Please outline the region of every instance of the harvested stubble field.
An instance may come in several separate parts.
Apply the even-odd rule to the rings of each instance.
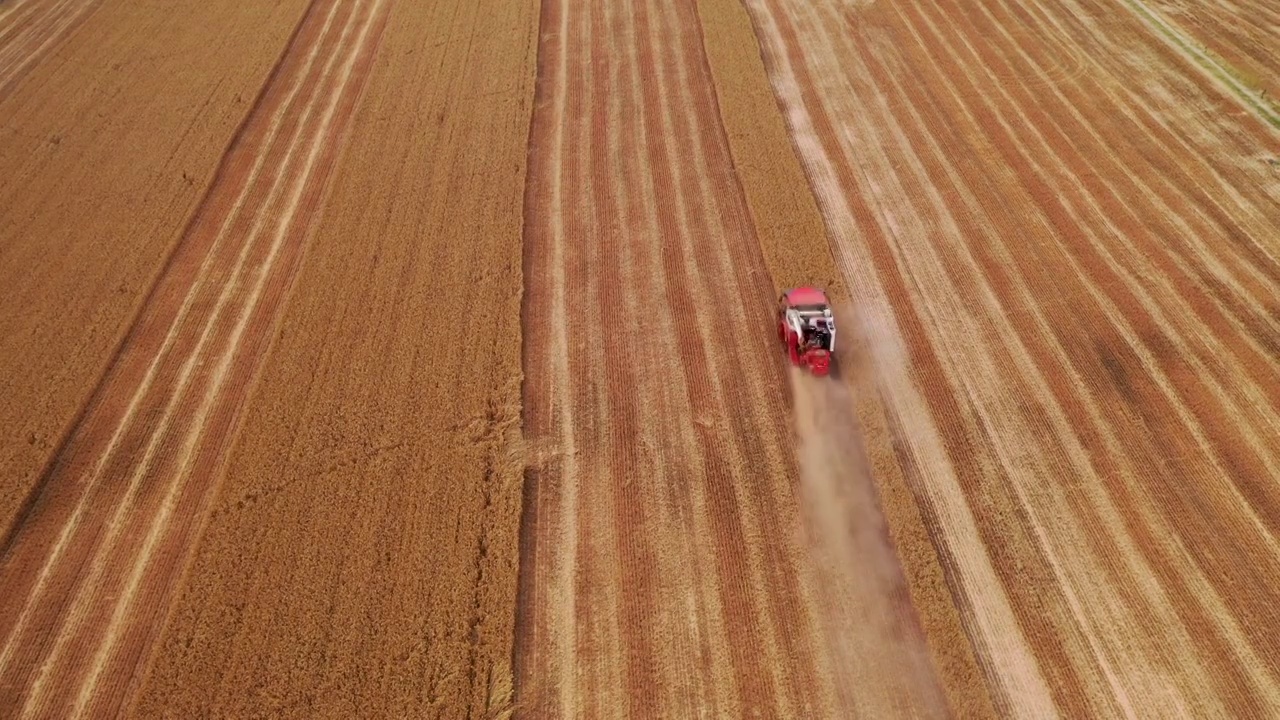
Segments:
[[[1280,561],[1280,137],[1267,98],[1280,64],[1265,48],[1279,17],[1257,0],[1046,0],[945,3],[827,0],[283,0],[275,3],[10,0],[0,3],[0,605],[0,717],[495,717],[1271,716],[1280,711],[1280,617],[1270,592]],[[777,290],[803,282],[831,288],[842,328],[837,375],[822,381],[785,368],[770,319]]]
[[[1150,19],[1163,26],[1163,31],[1192,50],[1208,51],[1210,62],[1220,58],[1222,68],[1254,92],[1261,93],[1271,102],[1273,111],[1280,112],[1280,63],[1277,59],[1276,40],[1280,35],[1280,6],[1264,0],[1235,0],[1220,2],[1206,2],[1202,0],[1164,0],[1160,3],[1149,0],[1128,0],[1134,8],[1152,15]]]

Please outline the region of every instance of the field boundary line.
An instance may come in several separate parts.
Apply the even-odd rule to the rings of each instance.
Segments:
[[[1179,50],[1181,55],[1191,61],[1203,71],[1218,82],[1219,86],[1239,101],[1274,130],[1280,133],[1280,110],[1261,92],[1254,91],[1239,79],[1240,71],[1194,41],[1194,36],[1181,29],[1149,6],[1146,0],[1123,0],[1124,5],[1146,25],[1154,30],[1170,45]]]
[[[538,309],[530,295],[530,279],[534,277],[535,267],[529,235],[539,232],[539,221],[532,208],[537,201],[535,178],[526,164],[522,201],[520,238],[521,244],[520,320],[521,334],[520,371],[520,425],[526,452],[521,478],[521,507],[517,538],[516,602],[512,626],[513,634],[510,657],[512,677],[511,709],[514,716],[522,715],[524,710],[521,679],[526,665],[535,666],[532,656],[536,644],[533,605],[539,594],[536,582],[537,528],[540,513],[537,504],[540,476],[544,464],[532,462],[529,451],[531,418],[529,411],[531,396],[529,365],[535,342],[526,328],[533,324]],[[556,99],[543,73],[548,54],[548,16],[552,14],[552,2],[540,0],[537,14],[538,30],[535,40],[533,92],[525,143],[526,163],[533,153],[539,130],[534,118],[541,107],[554,103]],[[555,42],[562,42],[558,27]]]

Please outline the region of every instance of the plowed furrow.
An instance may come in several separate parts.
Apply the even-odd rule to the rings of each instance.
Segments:
[[[32,715],[111,714],[125,705],[136,691],[190,550],[201,530],[254,377],[273,335],[277,317],[322,204],[328,181],[385,21],[385,2],[370,0],[358,3],[314,3],[262,98],[224,160],[219,175],[81,422],[74,430],[4,551],[0,580],[8,590],[0,604],[5,640],[0,656],[0,684]]]

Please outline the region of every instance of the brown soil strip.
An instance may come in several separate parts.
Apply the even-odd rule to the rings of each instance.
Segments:
[[[128,705],[140,682],[139,667],[149,656],[184,565],[205,516],[256,371],[265,352],[315,219],[385,20],[384,3],[372,0],[361,4],[315,3],[306,17],[254,112],[228,153],[222,170],[107,376],[6,547],[0,580],[9,590],[0,609],[6,633],[0,656],[0,682],[24,701],[28,711],[61,715],[113,713]]]
[[[498,713],[510,701],[520,469],[518,441],[519,391],[520,197],[532,94],[536,9],[530,2],[391,3],[385,32],[321,221],[287,304],[208,522],[147,677],[135,714],[316,717],[415,716],[437,712]]]
[[[0,285],[7,295],[0,309],[0,536],[8,536],[18,514],[112,361],[144,300],[210,183],[230,140],[247,113],[298,20],[304,3],[295,1],[269,6],[242,7],[193,1],[165,4],[139,11],[128,3],[104,3],[58,51],[59,61],[36,64],[25,82],[0,101],[0,116],[8,118],[0,132],[0,206],[6,208],[0,226]],[[206,81],[215,68],[218,80]]]

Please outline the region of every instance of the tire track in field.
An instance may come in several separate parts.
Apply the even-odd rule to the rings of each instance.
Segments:
[[[1248,664],[1247,665],[1248,667]]]
[[[1171,113],[1150,95],[1185,68],[1164,55],[1154,71],[1117,71],[1099,65],[1135,55],[1092,48],[1125,25],[1095,26],[1077,34],[1035,34],[1043,15],[1078,24],[1106,13],[1056,4],[850,8],[761,1],[750,5],[774,82],[844,263],[868,317],[893,316],[915,367],[906,379],[885,361],[879,365],[887,405],[898,422],[920,400],[911,385],[921,384],[936,421],[904,426],[896,435],[927,448],[931,427],[967,448],[949,463],[967,481],[961,495],[978,503],[976,528],[937,502],[949,485],[927,483],[928,463],[916,469],[917,492],[943,555],[956,561],[949,578],[1006,713],[1131,714],[1158,703],[1183,713],[1250,714],[1280,703],[1269,636],[1280,623],[1236,567],[1205,550],[1225,532],[1252,572],[1276,564],[1271,493],[1250,479],[1275,475],[1275,458],[1262,430],[1276,423],[1275,357],[1261,354],[1267,338],[1248,329],[1269,324],[1266,285],[1273,282],[1265,239],[1276,232],[1247,177],[1190,113]],[[996,640],[988,614],[1015,619],[1026,640],[1021,656]],[[1086,64],[1083,72],[1056,78],[1044,49],[1056,43]],[[1245,120],[1227,133],[1242,151],[1268,142],[1262,126]],[[1029,652],[1053,687],[1014,676]],[[996,578],[1011,602],[973,595]],[[994,568],[959,548],[975,541],[995,559]],[[1188,77],[1197,88],[1183,97],[1221,97],[1217,90]],[[1153,53],[1151,40],[1140,35],[1123,46]],[[1198,498],[1180,494],[1189,474]],[[1116,110],[1137,127],[1115,125]]]
[[[1200,248],[1191,266],[1203,291],[1191,295],[1197,315],[1205,317],[1204,302],[1213,301],[1246,333],[1245,342],[1230,347],[1257,378],[1275,370],[1264,357],[1275,354],[1276,315],[1266,305],[1275,292],[1276,264],[1263,239],[1267,236],[1268,201],[1259,202],[1258,190],[1268,191],[1266,174],[1243,173],[1254,181],[1242,184],[1237,170],[1234,186],[1227,182],[1221,161],[1211,164],[1202,148],[1193,147],[1185,131],[1170,124],[1168,117],[1183,104],[1164,93],[1197,94],[1193,79],[1176,75],[1179,63],[1171,51],[1164,52],[1163,77],[1146,85],[1147,93],[1142,95],[1121,84],[1091,84],[1087,89],[1074,82],[1070,86],[1078,98],[1101,92],[1136,133],[1150,134],[1160,142],[1178,148],[1180,152],[1134,158],[1131,152],[1127,161],[1136,165],[1129,179],[1136,183],[1138,192],[1151,197],[1152,190],[1145,178],[1153,179],[1163,194],[1180,196],[1172,205],[1181,211],[1165,210],[1144,219],[1157,229],[1174,218],[1173,226],[1162,233],[1176,246],[1188,240]],[[1055,19],[1034,6],[1030,17],[1023,16],[1023,23],[1039,29],[1041,41],[1053,48],[1067,46],[1087,49],[1088,61],[1097,72],[1125,77],[1147,71],[1154,63],[1123,59],[1133,54],[1120,51],[1136,43],[1113,40],[1087,26],[1080,26],[1077,16],[1089,13],[1088,7]],[[1210,138],[1216,145],[1214,157],[1247,156],[1257,151],[1257,140],[1247,136]],[[1210,247],[1199,237],[1224,235],[1232,241]],[[1280,197],[1280,183],[1273,183],[1275,197]],[[1068,111],[1077,117],[1080,111],[1068,105]],[[1251,347],[1258,349],[1256,355],[1246,352]],[[1078,103],[1085,110],[1089,103]]]
[[[938,678],[881,510],[870,461],[861,440],[853,389],[862,384],[856,359],[847,341],[838,348],[838,379],[815,378],[796,367],[788,370],[793,401],[806,535],[821,571],[821,580],[817,582],[821,623],[829,657],[844,670],[838,690],[845,713],[855,717],[949,717],[944,690]],[[839,307],[841,317],[855,317],[847,307]]]
[[[321,207],[328,182],[387,17],[385,0],[351,3],[317,1],[308,11],[259,101],[225,157],[217,178],[84,416],[57,457],[0,556],[0,583],[8,589],[0,604],[0,690],[25,717],[113,713],[126,707],[137,688],[191,548],[198,537],[258,366],[273,336],[277,317]]]
[[[100,0],[19,0],[14,5],[0,10],[0,98],[5,97],[29,70],[61,40],[69,34],[100,5]]]
[[[1162,45],[1149,49],[1159,60],[1152,62],[1125,50],[1126,40],[1110,38],[1078,17],[1102,9],[1074,6],[1077,12],[1054,17],[1037,3],[1019,17],[1037,30],[1042,43],[1055,48],[1076,48],[1098,74],[1124,77],[1160,69],[1158,81],[1147,84],[1145,93],[1136,92],[1127,84],[1093,82],[1086,91],[1079,83],[1069,84],[1078,92],[1101,92],[1115,109],[1138,130],[1181,150],[1158,162],[1148,156],[1149,177],[1185,196],[1188,218],[1178,217],[1179,231],[1194,238],[1207,233],[1226,233],[1233,242],[1216,252],[1224,257],[1201,256],[1196,262],[1211,264],[1216,276],[1213,282],[1241,286],[1237,291],[1256,304],[1273,297],[1278,276],[1275,258],[1258,239],[1266,236],[1256,228],[1269,222],[1266,203],[1259,204],[1256,189],[1268,187],[1264,173],[1246,173],[1258,181],[1257,188],[1241,187],[1239,173],[1223,168],[1221,161],[1211,162],[1193,142],[1217,144],[1215,155],[1248,155],[1258,150],[1257,138],[1248,133],[1189,138],[1185,130],[1170,125],[1171,115],[1186,105],[1178,98],[1210,91],[1206,83],[1181,74],[1176,54]],[[1131,178],[1143,186],[1143,178],[1136,171]],[[1193,108],[1178,114],[1195,115]],[[1225,176],[1235,175],[1234,186]]]
[[[853,668],[839,662],[819,621],[818,577],[803,538],[785,386],[772,326],[773,293],[723,135],[694,5],[684,0],[612,2],[544,2],[537,101],[532,130],[525,241],[525,434],[538,456],[528,475],[516,660],[519,711],[536,717],[587,714],[740,716],[751,708],[769,715],[828,716],[846,711]]]

